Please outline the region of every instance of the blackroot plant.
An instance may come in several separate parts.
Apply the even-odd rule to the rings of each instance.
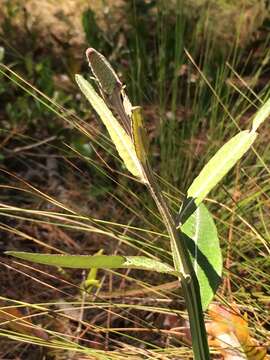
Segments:
[[[188,312],[194,357],[197,360],[206,360],[210,358],[203,313],[213,298],[219,284],[222,270],[222,260],[216,228],[212,217],[202,202],[211,190],[247,151],[256,139],[258,126],[270,115],[270,99],[265,103],[255,116],[250,130],[241,131],[221,147],[204,167],[192,183],[181,206],[176,220],[173,216],[157,183],[147,156],[148,150],[141,108],[132,105],[119,78],[103,55],[91,47],[86,53],[87,58],[94,77],[97,82],[100,94],[96,92],[91,84],[80,75],[76,75],[76,81],[80,89],[95,110],[106,127],[117,150],[126,167],[134,177],[147,187],[157,207],[169,235],[173,262],[173,266],[164,263],[144,256],[116,256],[102,255],[86,256],[39,254],[10,251],[9,255],[39,263],[63,267],[76,268],[102,268],[106,269],[121,268],[134,268],[171,274],[179,279]]]

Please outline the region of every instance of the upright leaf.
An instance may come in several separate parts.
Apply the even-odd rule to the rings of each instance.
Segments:
[[[222,146],[204,167],[188,189],[187,193],[187,197],[183,203],[180,213],[180,224],[183,224],[187,219],[196,209],[214,187],[228,172],[247,151],[251,147],[257,136],[256,132],[246,130],[239,133]]]
[[[108,106],[113,108],[117,114],[120,122],[123,127],[128,135],[131,136],[131,118],[130,120],[132,106],[124,90],[124,87],[121,82],[118,76],[110,64],[107,60],[103,55],[93,48],[89,48],[86,52],[86,56],[88,60],[89,65],[93,74],[99,85],[99,89],[105,101]]]
[[[109,109],[102,98],[98,95],[90,83],[86,80],[80,75],[76,75],[75,78],[81,90],[88,100],[100,117],[102,121],[106,127],[113,141],[120,156],[124,162],[128,170],[136,177],[141,181],[145,183],[146,181],[141,165],[137,157],[135,149],[131,139],[127,134],[120,124]]]
[[[122,84],[116,73],[110,64],[107,60],[103,55],[93,48],[88,48],[86,52],[86,56],[88,60],[91,69],[96,78],[100,85],[101,90],[108,95],[112,95],[116,88],[122,89]]]
[[[222,256],[216,227],[211,215],[204,204],[200,204],[196,211],[190,216],[181,229],[183,235],[191,256],[195,272],[199,282],[202,305],[203,309],[206,309],[213,298],[220,283],[220,279],[222,271]]]
[[[147,147],[148,147],[146,135],[143,123],[143,119],[141,107],[137,106],[132,108],[132,113],[131,117],[132,121],[132,134],[133,138],[132,138],[137,156],[139,160],[140,160],[142,164],[145,164],[147,159]]]

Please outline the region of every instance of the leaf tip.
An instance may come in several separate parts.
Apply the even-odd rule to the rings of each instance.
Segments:
[[[85,53],[87,58],[91,57],[93,54],[97,52],[94,48],[90,47],[91,48],[87,48]]]
[[[81,80],[82,76],[79,74],[75,74],[75,80],[77,83]]]

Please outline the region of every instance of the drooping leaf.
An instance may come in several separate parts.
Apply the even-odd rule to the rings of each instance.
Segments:
[[[191,215],[214,187],[228,172],[247,151],[251,146],[257,137],[257,133],[246,130],[240,132],[221,147],[217,152],[203,168],[199,174],[192,183],[187,192],[187,196],[182,206],[180,213],[180,223],[184,223],[187,218]]]
[[[207,332],[213,339],[210,344],[222,353],[224,360],[234,360],[238,359],[255,360],[265,360],[269,358],[265,347],[260,347],[250,335],[250,334],[246,315],[244,318],[234,304],[230,309],[216,304],[211,304],[209,310],[209,315],[211,320],[207,325]]]
[[[86,80],[80,75],[76,75],[75,78],[77,83],[81,90],[97,113],[106,127],[109,133],[111,138],[114,143],[119,154],[126,166],[129,171],[142,182],[146,182],[141,166],[136,154],[134,146],[131,139],[127,134],[119,122],[114,116],[103,100],[96,92],[90,83]]]
[[[258,110],[254,117],[252,127],[252,131],[255,132],[260,125],[270,116],[270,99],[268,99],[264,105]]]
[[[171,266],[156,260],[142,256],[126,256],[114,255],[110,256],[104,255],[95,255],[91,256],[85,255],[71,255],[43,254],[9,251],[5,254],[36,263],[37,263],[61,267],[72,268],[79,268],[83,269],[96,268],[110,269],[121,268],[129,268],[153,271],[171,274],[177,276],[179,275]]]
[[[185,241],[191,255],[194,268],[196,274],[199,282],[202,306],[204,310],[206,309],[213,298],[220,283],[220,279],[222,271],[222,256],[216,227],[211,215],[204,204],[200,204],[196,211],[191,215],[182,227],[181,230],[184,236]]]

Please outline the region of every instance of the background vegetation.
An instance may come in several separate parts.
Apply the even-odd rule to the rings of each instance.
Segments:
[[[269,96],[269,9],[266,1],[245,0],[237,1],[175,0],[100,1],[89,7],[88,1],[27,1],[2,1],[0,12],[1,29],[0,106],[0,187],[0,247],[2,251],[12,250],[93,254],[102,249],[107,254],[146,254],[164,259],[169,259],[166,235],[152,203],[140,185],[130,180],[102,126],[79,91],[74,81],[75,72],[89,74],[84,52],[88,46],[95,47],[108,58],[120,75],[134,104],[143,105],[150,145],[151,163],[160,176],[159,181],[173,209],[178,210],[182,194],[206,162],[224,142],[235,134],[238,128],[248,128],[253,113]],[[191,356],[183,302],[174,293],[175,283],[166,276],[147,276],[141,271],[99,271],[97,277],[101,285],[84,294],[80,289],[87,273],[33,265],[8,259],[4,254],[1,258],[1,306],[9,311],[1,316],[1,359],[43,359],[97,359],[145,358],[180,359]],[[216,220],[224,258],[224,274],[216,302],[236,307],[247,316],[250,333],[256,344],[269,348],[269,215],[270,209],[269,186],[269,122],[265,121],[254,148],[212,193],[206,204]],[[19,326],[12,317],[25,317],[40,327]],[[213,347],[213,357],[226,358],[217,348]]]

